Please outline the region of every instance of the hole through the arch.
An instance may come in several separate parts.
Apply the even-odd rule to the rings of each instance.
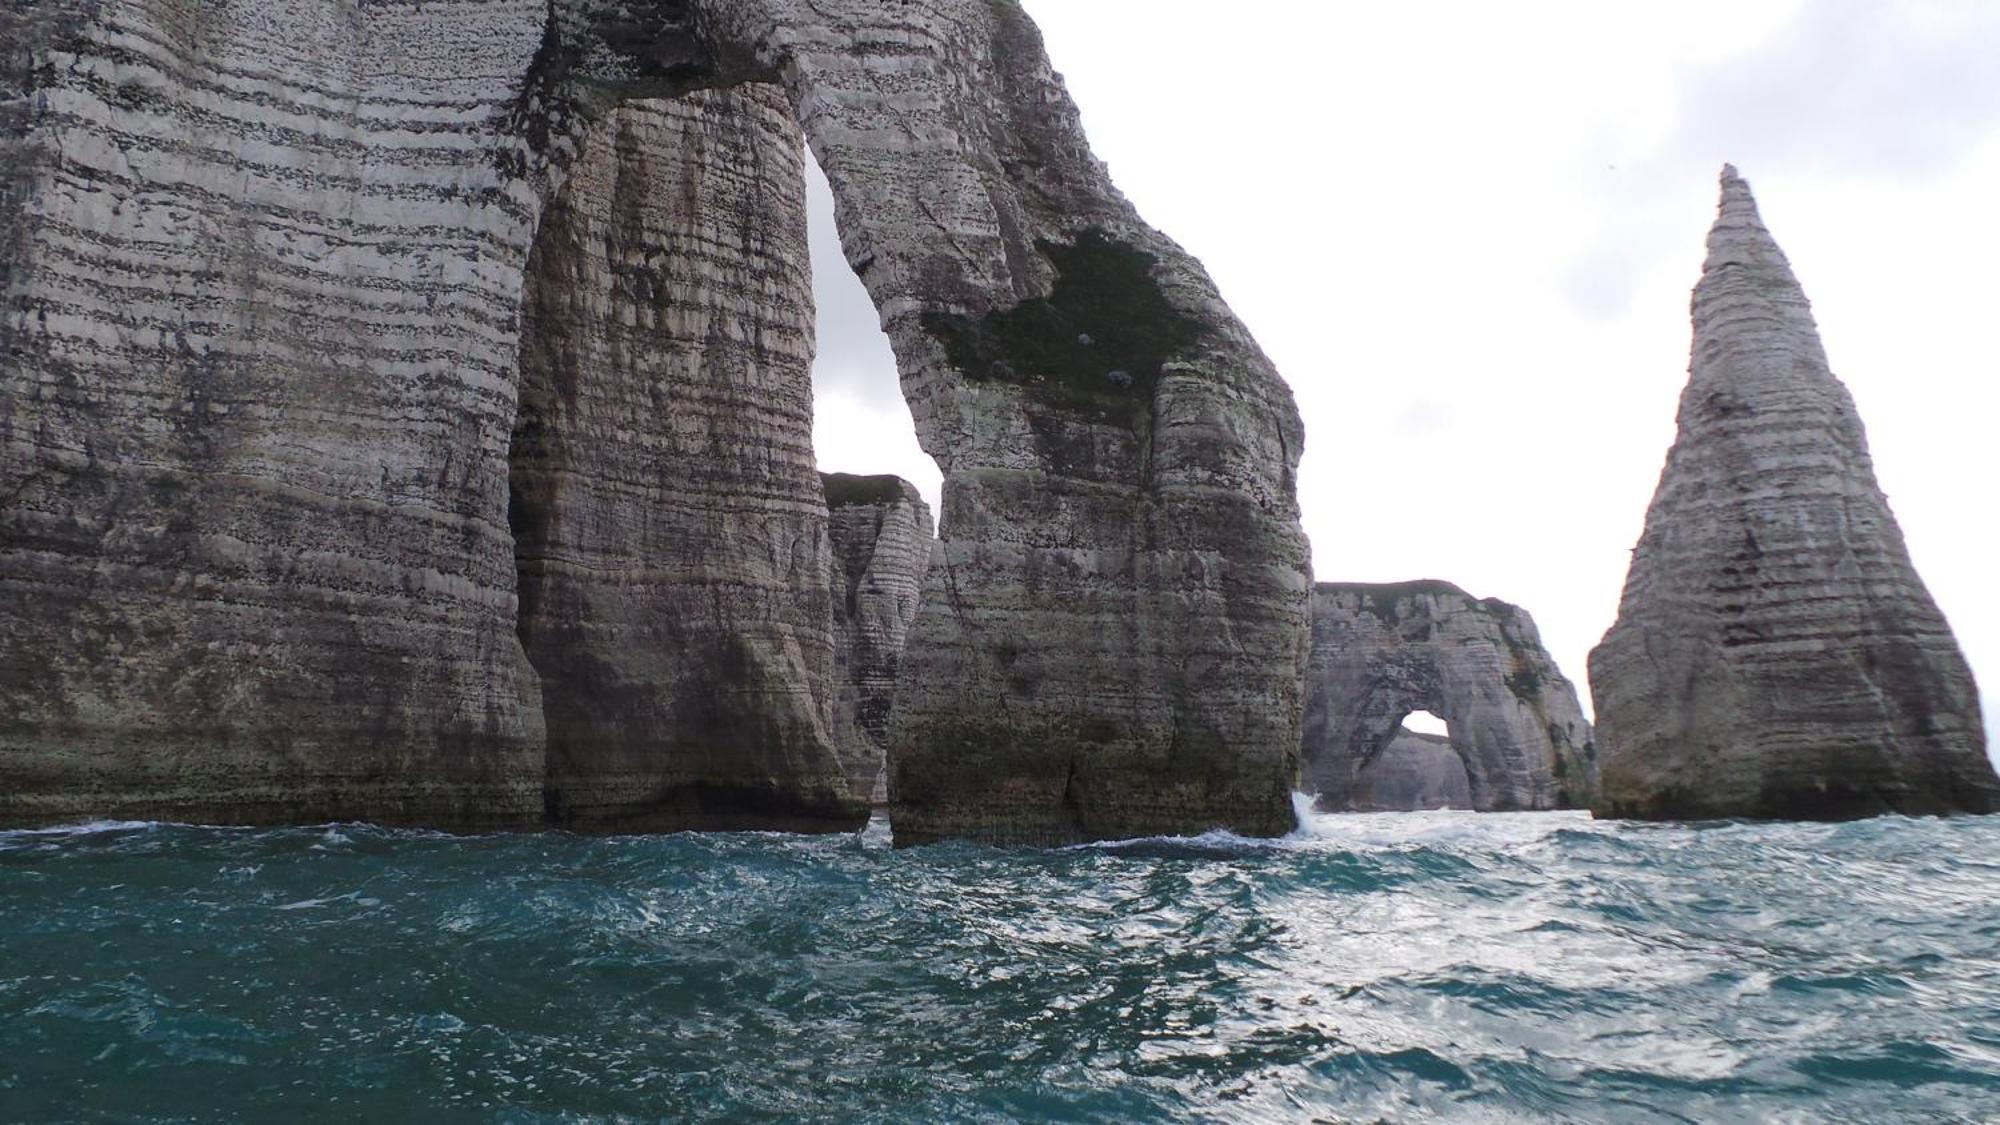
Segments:
[[[1405,717],[1401,725],[1403,729],[1414,733],[1442,737],[1449,737],[1449,727],[1445,720],[1428,711],[1418,710]]]
[[[846,261],[836,223],[833,191],[814,153],[807,148],[806,165],[809,240],[816,311],[816,350],[813,368],[814,402],[814,450],[820,470],[868,476],[894,474],[918,486],[935,513],[940,511],[941,473],[917,441],[911,414],[902,394],[895,357],[870,294]]]
[[[1469,773],[1456,749],[1449,742],[1448,724],[1433,713],[1418,710],[1408,716],[1357,774],[1352,804],[1357,811],[1414,811],[1444,809],[1469,809],[1473,807]]]

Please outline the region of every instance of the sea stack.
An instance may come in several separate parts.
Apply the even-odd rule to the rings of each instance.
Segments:
[[[1679,429],[1632,560],[1617,621],[1588,661],[1604,755],[1596,815],[1637,819],[1767,818],[1838,820],[1885,814],[1985,813],[2000,809],[2000,783],[1988,761],[1975,681],[1942,615],[1919,579],[1878,482],[1853,400],[1830,370],[1806,297],[1735,168],[1724,167],[1720,210],[1693,303],[1694,337],[1690,380],[1680,400]]]
[[[887,804],[885,767],[890,718],[905,642],[918,610],[935,540],[931,510],[914,485],[897,477],[823,474],[831,543],[835,676],[834,741],[852,793],[876,806]]]
[[[1463,763],[1465,802],[1453,806],[1487,812],[1582,808],[1590,804],[1595,771],[1591,729],[1583,716],[1575,688],[1547,653],[1528,612],[1499,599],[1477,599],[1448,582],[1418,581],[1391,585],[1323,583],[1315,589],[1303,748],[1306,783],[1323,811],[1437,807],[1421,803],[1404,804],[1390,794],[1407,791],[1420,803],[1461,789],[1374,784],[1373,776],[1401,740],[1404,753],[1420,749],[1400,726],[1412,712],[1428,711],[1448,724],[1447,745]]]

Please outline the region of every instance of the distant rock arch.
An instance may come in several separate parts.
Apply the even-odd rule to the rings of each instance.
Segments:
[[[1393,585],[1323,584],[1316,587],[1304,738],[1305,778],[1323,809],[1379,806],[1371,793],[1357,793],[1357,778],[1391,746],[1411,739],[1402,721],[1416,711],[1430,711],[1449,725],[1448,743],[1464,765],[1471,807],[1484,812],[1588,807],[1595,774],[1595,749],[1574,689],[1544,650],[1532,620],[1523,610],[1495,599],[1475,599],[1449,583],[1429,581]]]

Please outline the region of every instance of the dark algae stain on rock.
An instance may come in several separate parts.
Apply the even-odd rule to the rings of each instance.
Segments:
[[[823,487],[828,507],[834,509],[849,507],[896,504],[904,500],[906,484],[896,476],[864,476],[841,473],[822,474]]]
[[[1036,244],[1057,270],[1057,280],[1048,297],[1030,299],[978,319],[958,314],[929,313],[924,326],[944,344],[949,361],[973,381],[1018,384],[1040,401],[1104,421],[1132,425],[1151,400],[1165,363],[1200,338],[1201,327],[1169,303],[1153,276],[1155,256],[1091,228],[1067,245],[1044,240]]]

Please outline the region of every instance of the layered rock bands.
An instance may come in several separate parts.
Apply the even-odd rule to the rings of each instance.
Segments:
[[[1588,807],[1596,778],[1595,746],[1575,691],[1544,648],[1528,613],[1498,599],[1475,599],[1449,583],[1426,581],[1393,585],[1320,584],[1315,593],[1304,747],[1307,785],[1322,810],[1385,808],[1388,795],[1408,787],[1425,801],[1401,807],[1433,807],[1434,793],[1452,794],[1453,784],[1435,762],[1424,768],[1431,778],[1422,788],[1397,784],[1382,789],[1373,778],[1379,757],[1402,743],[1399,758],[1419,750],[1401,724],[1411,713],[1425,710],[1448,723],[1448,745],[1461,760],[1468,806],[1479,811],[1522,811]]]
[[[2000,785],[1988,760],[1974,681],[1946,622],[1917,575],[1875,475],[1854,401],[1830,370],[1807,300],[1735,169],[1724,169],[1720,212],[1693,300],[1694,340],[1690,380],[1680,400],[1679,428],[1631,564],[1617,621],[1589,660],[1604,759],[1597,815],[1642,818],[1760,817],[1838,819],[1892,812],[1918,814],[2000,810]]]
[[[833,736],[851,791],[879,806],[887,803],[886,755],[891,713],[909,628],[915,621],[935,542],[932,513],[914,485],[893,476],[824,475],[823,479],[830,520],[836,697]]]
[[[587,137],[561,192],[543,215],[529,261],[522,315],[521,387],[511,455],[510,514],[519,572],[519,636],[543,687],[548,814],[556,825],[624,830],[761,827],[846,829],[866,818],[865,806],[848,792],[835,739],[828,522],[811,446],[813,321],[803,185],[803,141],[777,88],[747,84],[666,101],[628,101]]]
[[[267,822],[348,817],[464,828],[559,821],[584,827],[843,826],[861,814],[836,752],[826,517],[808,462],[797,121],[835,186],[847,257],[879,304],[923,444],[947,472],[940,544],[911,633],[889,739],[898,838],[1044,842],[1224,826],[1256,834],[1288,829],[1305,651],[1306,557],[1292,489],[1301,433],[1289,393],[1193,259],[1141,222],[1094,159],[1033,27],[1012,2],[458,0],[0,0],[0,739],[0,821],[26,823],[93,815]]]

